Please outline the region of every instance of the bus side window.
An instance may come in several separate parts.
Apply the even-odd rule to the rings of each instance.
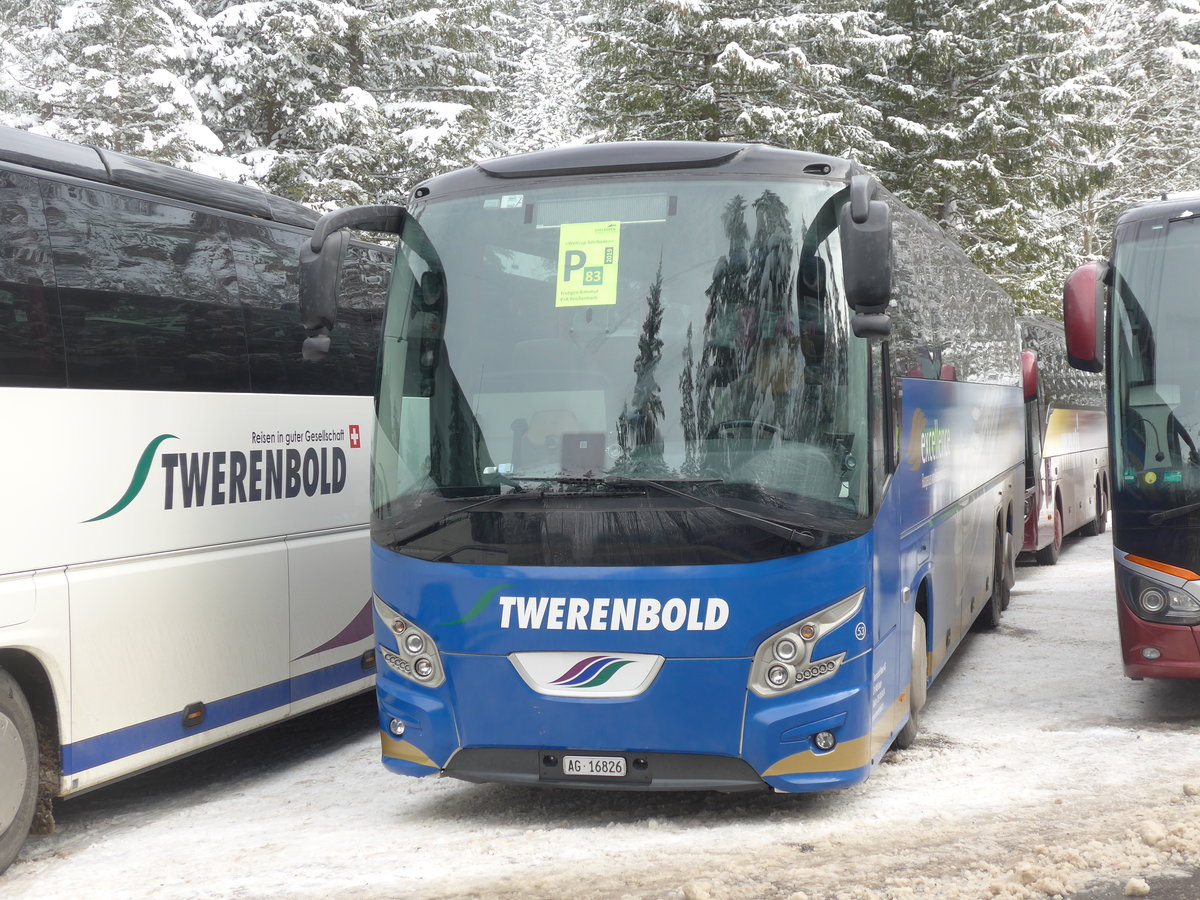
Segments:
[[[349,355],[348,376],[348,393],[374,394],[377,353],[382,331],[383,312],[393,255],[389,248],[353,242],[349,247],[348,256],[343,268],[339,294],[341,305],[337,330],[342,332],[341,338],[334,337],[331,350],[337,349],[339,341]]]
[[[299,293],[297,268],[300,246],[308,236],[301,230],[276,227],[266,223],[231,220],[229,225],[233,241],[237,272],[238,293],[247,324],[247,341],[252,387],[257,392],[290,393],[322,393],[320,373],[301,359],[301,347],[304,336],[295,299]]]
[[[0,171],[0,385],[31,387],[63,387],[66,379],[63,349],[61,316],[54,281],[48,236],[36,179]]]
[[[206,391],[235,391],[248,389],[244,326],[232,293],[234,278],[232,251],[220,217],[183,207],[109,191],[43,181],[42,190],[63,317],[69,386],[79,388]]]

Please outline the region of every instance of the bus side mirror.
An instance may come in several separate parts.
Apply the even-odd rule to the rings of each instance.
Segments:
[[[1037,358],[1034,351],[1024,348],[1021,352],[1021,370],[1024,398],[1026,402],[1036,399],[1038,391],[1038,373]]]
[[[1101,372],[1103,368],[1103,316],[1104,286],[1108,273],[1108,264],[1097,261],[1091,261],[1076,268],[1067,278],[1064,289],[1063,302],[1063,311],[1068,360],[1072,367],[1089,372]]]
[[[892,265],[892,242],[890,209],[884,201],[869,199],[875,186],[872,177],[865,175],[855,175],[851,180],[849,201],[841,208],[839,224],[846,298],[854,313],[851,325],[856,336],[886,338],[891,332],[891,323],[886,311],[891,299]]]
[[[320,359],[328,352],[330,341],[329,336],[337,321],[338,295],[342,269],[350,239],[347,228],[399,234],[407,216],[402,206],[355,206],[323,215],[315,225],[312,237],[301,246],[299,272],[299,302],[302,324],[307,334],[302,350],[304,359]]]
[[[320,359],[327,353],[330,345],[330,332],[337,324],[338,291],[343,264],[350,239],[348,231],[337,231],[323,242],[319,251],[312,251],[311,241],[304,244],[300,249],[299,296],[301,320],[307,334],[301,352],[304,359]]]

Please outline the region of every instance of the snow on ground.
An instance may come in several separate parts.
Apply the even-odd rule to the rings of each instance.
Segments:
[[[1191,683],[1129,681],[1120,670],[1114,610],[1111,542],[1107,536],[1069,541],[1058,567],[1020,567],[1011,606],[997,632],[971,635],[931,690],[920,740],[908,751],[892,753],[865,784],[844,792],[819,795],[640,794],[522,788],[392,776],[381,767],[370,698],[362,698],[58,806],[58,833],[32,839],[0,884],[5,899],[71,897],[199,897],[630,898],[837,900],[1028,898],[1062,896],[1095,884],[1117,885],[1200,866],[1200,687]]]

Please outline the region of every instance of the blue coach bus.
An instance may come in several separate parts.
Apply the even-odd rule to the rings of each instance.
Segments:
[[[581,146],[489,161],[421,183],[406,206],[360,207],[331,213],[319,223],[302,265],[302,307],[311,353],[319,353],[338,317],[334,290],[347,227],[400,235],[382,339],[373,454],[373,582],[383,759],[393,772],[511,783],[627,789],[818,790],[861,782],[890,746],[912,743],[926,690],[970,627],[994,627],[1007,601],[1023,518],[1023,415],[1017,331],[1010,300],[933,226],[899,204],[851,161],[758,145],[651,142]]]

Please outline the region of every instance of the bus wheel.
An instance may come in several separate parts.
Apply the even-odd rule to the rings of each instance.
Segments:
[[[913,625],[911,675],[909,690],[909,719],[897,734],[892,745],[894,749],[906,749],[912,746],[919,731],[919,713],[925,704],[927,693],[927,661],[926,630],[924,620],[920,613],[915,613]]]
[[[1096,514],[1095,518],[1087,523],[1079,530],[1081,535],[1086,536],[1097,536],[1103,533],[1106,529],[1106,510],[1104,509],[1103,494],[1099,484],[1097,484],[1095,495],[1095,506]]]
[[[1005,577],[1004,550],[1004,539],[997,535],[993,566],[992,593],[972,625],[974,630],[982,631],[994,629],[999,625],[1002,611],[1008,606],[1009,600],[1008,594],[1009,590]]]
[[[26,698],[14,678],[5,669],[0,669],[0,874],[4,871],[16,857],[28,834],[35,810],[38,787],[38,747],[34,720]]]
[[[1039,565],[1053,565],[1057,563],[1060,554],[1063,541],[1063,526],[1061,512],[1056,504],[1054,516],[1054,536],[1050,544],[1036,552],[1036,559]]]

